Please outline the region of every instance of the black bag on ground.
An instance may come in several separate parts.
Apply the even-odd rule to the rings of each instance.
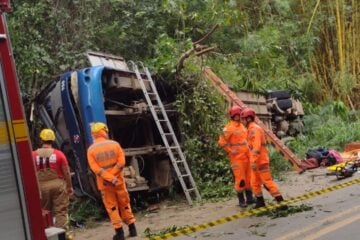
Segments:
[[[307,150],[309,151],[306,153],[306,157],[307,159],[312,158],[314,158],[318,160],[320,166],[322,160],[327,157],[329,153],[328,149],[323,147],[319,147],[319,148]]]

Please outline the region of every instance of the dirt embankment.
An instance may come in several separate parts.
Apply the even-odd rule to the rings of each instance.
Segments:
[[[180,203],[176,203],[165,201],[156,206],[154,211],[143,211],[136,214],[137,222],[137,226],[139,237],[128,239],[146,239],[144,231],[149,228],[152,232],[174,227],[190,226],[195,224],[199,224],[215,220],[219,218],[232,215],[243,210],[237,204],[237,200],[234,193],[234,198],[214,203],[210,203],[198,204],[192,207],[188,206],[185,202]],[[295,172],[286,173],[284,176],[284,181],[277,182],[285,199],[291,197],[295,197],[305,193],[317,190],[334,185],[339,183],[335,176],[325,176],[326,169],[314,169],[306,172],[300,175]],[[74,230],[75,240],[111,240],[114,232],[109,221],[105,221],[92,228],[80,229]],[[272,200],[271,196],[264,190],[264,196],[268,201]],[[125,227],[125,235],[128,235],[127,227]]]

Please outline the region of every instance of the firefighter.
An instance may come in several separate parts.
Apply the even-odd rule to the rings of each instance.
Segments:
[[[240,207],[247,207],[248,203],[249,204],[255,203],[254,202],[250,185],[250,181],[251,173],[249,161],[249,152],[246,140],[247,136],[247,131],[244,125],[241,123],[240,118],[241,108],[238,106],[233,106],[229,111],[229,113],[231,120],[227,123],[223,129],[223,133],[219,137],[218,143],[228,154],[234,179],[234,188],[237,193],[238,198]]]
[[[259,208],[265,206],[265,202],[263,196],[261,186],[264,185],[265,189],[275,198],[277,202],[281,202],[284,200],[280,192],[278,187],[272,178],[269,167],[269,159],[264,130],[260,126],[255,123],[255,117],[256,115],[254,110],[250,108],[246,108],[241,111],[240,117],[248,130],[247,136],[247,140],[250,152],[251,180],[251,187],[256,198],[256,203],[255,208]],[[286,209],[286,206],[283,206],[282,209]]]
[[[33,152],[33,158],[35,162],[41,195],[41,202],[42,208],[51,211],[55,218],[55,227],[68,229],[68,223],[67,218],[69,202],[69,196],[73,195],[73,190],[71,181],[71,177],[67,159],[61,151],[53,148],[52,145],[55,140],[55,135],[53,130],[49,129],[43,129],[40,133],[41,147],[34,151]]]
[[[94,143],[88,148],[87,155],[90,168],[95,173],[97,181],[97,187],[101,193],[103,202],[116,233],[113,238],[113,240],[120,240],[124,239],[124,231],[122,225],[122,221],[129,226],[129,236],[137,236],[137,233],[135,225],[135,218],[131,209],[129,196],[126,187],[122,169],[125,167],[125,156],[123,150],[119,144],[119,143],[109,139],[107,126],[101,122],[97,122],[91,125],[91,131],[94,141]]]

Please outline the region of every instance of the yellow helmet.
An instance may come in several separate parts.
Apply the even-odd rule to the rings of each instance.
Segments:
[[[101,130],[106,130],[104,131],[108,132],[108,127],[106,126],[107,125],[101,122],[95,122],[97,123],[93,123],[91,126],[91,133],[97,133]]]
[[[55,134],[53,130],[49,129],[43,129],[40,133],[40,139],[43,141],[55,141]]]

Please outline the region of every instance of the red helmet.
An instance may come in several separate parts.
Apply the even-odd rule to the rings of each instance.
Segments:
[[[238,106],[234,106],[230,108],[229,113],[230,117],[234,117],[236,115],[240,115],[241,113],[241,108]]]
[[[241,111],[240,117],[242,118],[251,117],[255,117],[256,113],[255,112],[252,108],[245,108],[245,109]]]

